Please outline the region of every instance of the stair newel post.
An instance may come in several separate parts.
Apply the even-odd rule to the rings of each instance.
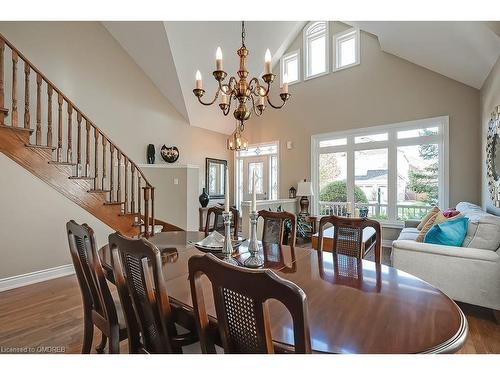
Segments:
[[[121,186],[121,153],[118,149],[117,151],[117,165],[118,163],[117,170],[117,195],[116,200],[117,202],[121,202],[122,201]]]
[[[149,186],[145,186],[144,188],[143,186],[144,194],[144,235],[147,239],[149,236],[149,227],[150,221],[149,208],[150,190]]]
[[[114,149],[115,149],[113,144],[111,142],[110,145],[110,181],[109,185],[110,193],[110,201],[113,202],[114,200]]]
[[[58,92],[58,137],[57,154],[56,158],[57,162],[61,162],[62,158],[62,113],[63,97],[60,92],[59,94]]]
[[[105,190],[106,169],[106,145],[107,141],[105,137],[103,135],[102,140],[102,180],[101,187],[102,185],[102,190]]]
[[[77,166],[76,170],[77,176],[81,175],[80,171],[81,167],[81,128],[82,116],[80,112],[77,112],[77,162]]]
[[[42,77],[38,72],[37,74],[37,82],[36,103],[36,145],[41,145],[41,93]]]
[[[133,164],[131,164],[131,204],[130,209],[132,213],[135,213],[135,174],[136,166]]]
[[[47,88],[48,103],[47,106],[47,146],[51,147],[52,145],[53,140],[52,129],[52,100],[53,90],[52,86],[48,83]]]
[[[17,71],[18,53],[14,50],[12,50],[12,107],[11,122],[11,126],[17,127],[18,125],[18,120],[17,97]]]
[[[128,198],[128,176],[129,162],[127,157],[125,157],[124,164],[124,212],[126,215],[129,211],[128,210],[129,205]]]
[[[98,174],[99,170],[98,166],[99,162],[98,155],[98,144],[99,132],[97,128],[94,128],[94,189],[98,191],[98,185],[99,176]]]
[[[67,117],[68,115],[67,132],[68,141],[67,150],[67,161],[68,163],[72,163],[73,159],[72,150],[72,113],[73,109],[71,104],[67,101]]]
[[[154,236],[155,218],[154,213],[154,192],[155,188],[151,186],[150,188],[151,192],[151,236]]]
[[[29,130],[30,126],[30,95],[29,91],[30,75],[30,68],[29,64],[25,61],[24,63],[25,79],[25,98],[24,105],[25,103],[24,120],[24,128]]]
[[[87,119],[86,122],[86,152],[85,171],[85,177],[89,177],[90,175],[90,123]]]
[[[0,109],[4,107],[4,96],[5,98],[4,89],[4,57],[5,43],[3,39],[0,39]],[[0,110],[0,125],[4,125],[4,113]]]

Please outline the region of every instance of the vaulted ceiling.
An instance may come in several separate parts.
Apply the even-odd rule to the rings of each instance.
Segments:
[[[107,29],[190,125],[228,134],[233,131],[235,124],[231,114],[226,117],[222,116],[218,106],[202,106],[192,93],[195,81],[195,72],[199,69],[202,74],[206,101],[211,100],[217,86],[211,72],[215,69],[215,53],[217,46],[221,46],[224,56],[224,70],[234,76],[238,68],[237,50],[241,44],[241,22],[217,21],[198,22],[190,21],[150,22],[102,22]],[[376,35],[379,39],[382,50],[422,66],[473,87],[480,88],[500,55],[500,22],[413,22],[364,21],[347,23]],[[279,59],[303,28],[305,21],[246,21],[246,45],[250,52],[247,67],[251,76],[262,76],[265,49],[269,48],[273,56],[274,72],[278,73]]]

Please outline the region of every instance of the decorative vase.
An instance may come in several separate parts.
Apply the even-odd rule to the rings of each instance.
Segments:
[[[147,160],[148,164],[154,164],[155,162],[155,148],[153,144],[149,144],[147,148]]]
[[[206,192],[206,190],[204,187],[203,190],[200,196],[199,197],[199,201],[202,207],[207,207],[208,204],[210,199],[209,200],[209,196]]]
[[[368,207],[360,207],[359,210],[359,214],[360,218],[367,218],[368,216]]]

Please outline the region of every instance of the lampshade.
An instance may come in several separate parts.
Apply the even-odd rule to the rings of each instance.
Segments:
[[[311,182],[303,181],[298,183],[298,187],[296,195],[299,196],[313,196],[313,189],[312,184]]]

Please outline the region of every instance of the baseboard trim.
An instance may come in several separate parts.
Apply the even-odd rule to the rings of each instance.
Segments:
[[[10,277],[6,278],[0,279],[0,292],[25,286],[69,275],[76,273],[72,264],[68,264],[66,265],[58,266],[53,268],[47,269]]]

